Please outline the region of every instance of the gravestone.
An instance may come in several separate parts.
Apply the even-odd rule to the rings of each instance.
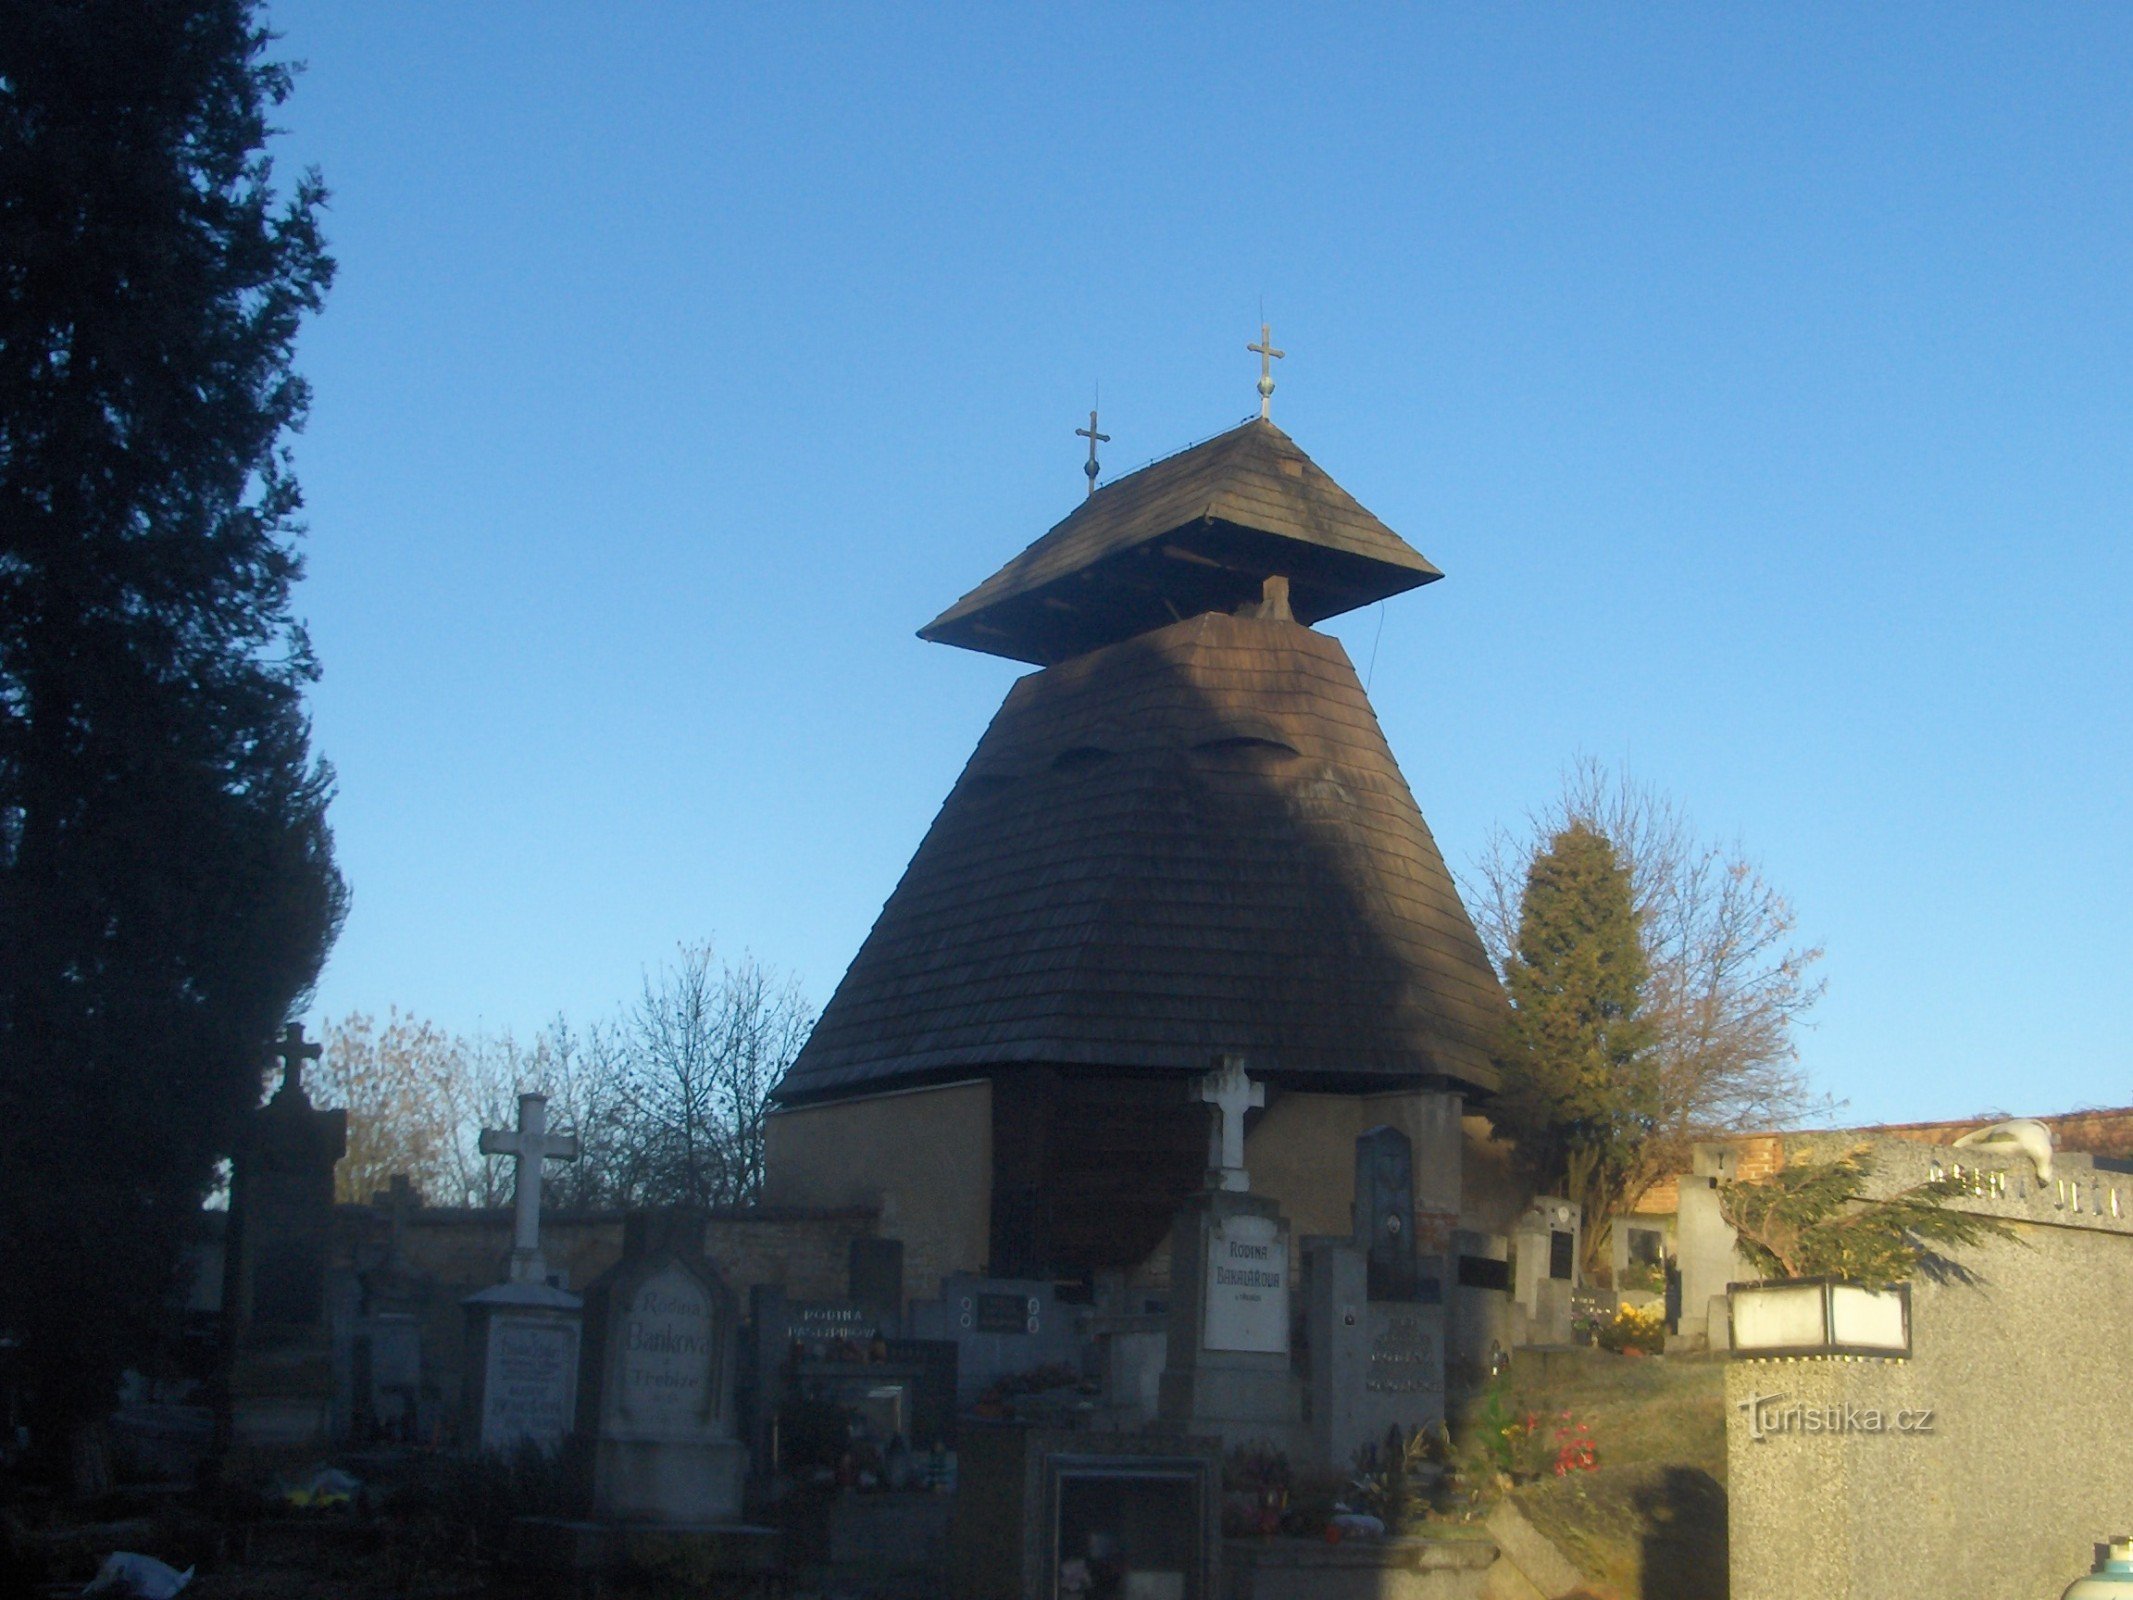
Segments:
[[[1715,1306],[1721,1310],[1729,1283],[1750,1280],[1757,1274],[1737,1248],[1737,1236],[1721,1213],[1719,1186],[1738,1177],[1739,1151],[1723,1144],[1707,1143],[1693,1146],[1691,1172],[1678,1180],[1676,1224],[1677,1284],[1669,1284],[1669,1351],[1706,1348]]]
[[[330,1429],[337,1385],[326,1308],[326,1269],[333,1219],[335,1166],[346,1150],[346,1112],[314,1108],[302,1085],[302,1066],[322,1053],[298,1023],[290,1023],[273,1050],[284,1071],[277,1092],[251,1117],[233,1169],[231,1267],[225,1278],[225,1307],[236,1333],[229,1382],[231,1436],[240,1443],[292,1446],[319,1442]]]
[[[1212,1437],[1026,1428],[974,1430],[962,1448],[952,1534],[952,1572],[948,1591],[962,1600],[1098,1600],[1219,1600],[1224,1593],[1221,1517],[1223,1445]]]
[[[354,1440],[411,1443],[439,1440],[444,1428],[434,1357],[426,1368],[424,1323],[439,1291],[434,1278],[414,1266],[405,1247],[408,1224],[422,1209],[422,1200],[407,1173],[395,1173],[386,1189],[373,1194],[366,1227],[356,1229],[352,1245],[354,1299],[336,1332],[336,1360],[344,1371],[345,1424]]]
[[[466,1393],[467,1435],[482,1450],[512,1454],[529,1444],[549,1454],[561,1448],[576,1415],[582,1299],[566,1290],[546,1266],[539,1244],[540,1193],[543,1161],[577,1159],[576,1137],[547,1134],[544,1095],[520,1094],[517,1130],[484,1130],[479,1137],[481,1152],[515,1158],[514,1242],[505,1282],[465,1298],[470,1378]]]
[[[1580,1207],[1561,1197],[1539,1196],[1530,1203],[1513,1232],[1513,1298],[1524,1326],[1520,1343],[1539,1345],[1563,1345],[1571,1342],[1573,1329],[1572,1293],[1579,1285]]]
[[[1412,1146],[1407,1135],[1395,1127],[1379,1125],[1356,1140],[1355,1179],[1356,1232],[1367,1252],[1369,1298],[1375,1300],[1409,1300],[1415,1297],[1417,1276]]]
[[[1085,1343],[1073,1309],[1058,1302],[1054,1285],[1045,1280],[996,1278],[970,1274],[951,1274],[943,1279],[939,1301],[912,1303],[906,1319],[909,1333],[917,1339],[951,1341],[957,1348],[958,1404],[967,1407],[997,1383],[1048,1368],[1082,1368]]]
[[[1219,1436],[1229,1445],[1268,1442],[1287,1450],[1301,1443],[1302,1397],[1290,1354],[1290,1227],[1273,1200],[1251,1195],[1242,1160],[1244,1110],[1263,1103],[1263,1086],[1251,1083],[1233,1056],[1199,1082],[1198,1095],[1218,1113],[1206,1192],[1187,1203],[1173,1224],[1166,1366],[1159,1387],[1159,1418],[1164,1429]]]
[[[739,1515],[748,1451],[736,1436],[735,1376],[738,1341],[738,1306],[716,1270],[701,1254],[702,1216],[690,1211],[633,1212],[626,1220],[623,1257],[586,1290],[587,1331],[580,1386],[579,1428],[592,1444],[591,1512],[597,1520],[678,1527],[729,1522]]]
[[[1617,1217],[1612,1227],[1610,1245],[1613,1286],[1629,1304],[1644,1305],[1658,1298],[1664,1291],[1668,1251],[1665,1220],[1632,1216]]]
[[[820,1438],[794,1430],[796,1424],[830,1406],[844,1413],[837,1454],[846,1443],[862,1443],[880,1453],[899,1435],[913,1451],[954,1443],[957,1402],[958,1348],[952,1340],[899,1337],[896,1324],[873,1307],[852,1301],[792,1300],[774,1287],[758,1285],[750,1291],[751,1363],[746,1422],[757,1468],[766,1475],[800,1474],[835,1463],[818,1459],[828,1447]]]
[[[1379,1443],[1395,1425],[1405,1434],[1442,1420],[1444,1413],[1446,1316],[1440,1282],[1451,1234],[1443,1219],[1432,1216],[1427,1249],[1429,1272],[1420,1271],[1410,1146],[1400,1130],[1381,1126],[1357,1138],[1355,1154],[1356,1232],[1351,1240],[1315,1239],[1306,1242],[1311,1408],[1314,1438],[1323,1459],[1336,1470],[1348,1468],[1361,1448]]]
[[[1490,1377],[1514,1346],[1509,1241],[1506,1235],[1469,1230],[1456,1230],[1450,1252],[1454,1266],[1447,1301],[1446,1353],[1447,1381],[1471,1390]]]

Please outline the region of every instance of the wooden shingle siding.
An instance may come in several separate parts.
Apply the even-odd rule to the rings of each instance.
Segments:
[[[987,731],[778,1093],[787,1104],[873,1090],[954,1070],[1031,1066],[1203,1072],[1217,1052],[1243,1052],[1254,1073],[1292,1084],[1449,1081],[1484,1091],[1495,1086],[1487,1046],[1504,1001],[1440,855],[1340,644],[1299,624],[1208,613],[1126,640],[1019,680]]]

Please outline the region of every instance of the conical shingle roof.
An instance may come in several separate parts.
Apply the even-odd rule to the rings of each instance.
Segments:
[[[1217,1052],[1242,1052],[1254,1073],[1298,1086],[1363,1087],[1440,1079],[1483,1091],[1495,1087],[1487,1046],[1503,997],[1435,844],[1340,643],[1294,622],[1209,612],[1089,652],[1016,682],[778,1092],[789,1105],[1018,1062],[1200,1073]]]

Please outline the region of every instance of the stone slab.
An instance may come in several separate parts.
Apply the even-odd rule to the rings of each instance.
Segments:
[[[1516,1566],[1523,1577],[1546,1600],[1555,1600],[1584,1586],[1584,1575],[1527,1519],[1514,1502],[1507,1499],[1498,1502],[1483,1523],[1506,1560]]]

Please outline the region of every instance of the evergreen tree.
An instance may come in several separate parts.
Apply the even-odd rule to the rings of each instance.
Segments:
[[[325,818],[331,772],[311,757],[302,690],[317,675],[307,639],[290,612],[299,498],[284,445],[308,398],[289,365],[300,316],[318,307],[333,270],[316,226],[324,191],[314,173],[278,198],[265,154],[269,113],[291,86],[248,0],[9,0],[0,33],[0,1241],[0,1330],[19,1339],[40,1443],[53,1447],[109,1405],[118,1374],[156,1335],[181,1247],[260,1087],[268,1039],[315,979],[345,907]]]
[[[1658,1110],[1654,1027],[1640,1012],[1648,963],[1632,901],[1630,873],[1607,838],[1579,821],[1555,833],[1531,864],[1521,901],[1517,945],[1505,976],[1512,1007],[1499,1052],[1504,1091],[1491,1110],[1498,1127],[1512,1136],[1533,1182],[1578,1202],[1584,1209],[1589,1256],[1605,1236],[1603,1225],[1624,1195]]]

